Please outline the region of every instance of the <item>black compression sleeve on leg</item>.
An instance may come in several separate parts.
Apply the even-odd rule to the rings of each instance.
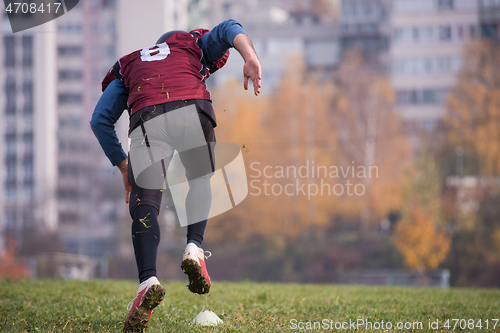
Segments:
[[[207,224],[207,220],[205,220],[200,222],[193,224],[188,225],[187,230],[187,243],[193,243],[197,245],[197,246],[201,248],[202,247],[201,245],[203,240],[205,229]]]
[[[157,275],[156,268],[157,250],[160,240],[160,230],[157,218],[159,213],[155,207],[148,205],[138,205],[134,212],[132,227],[132,237],[136,261],[139,274],[139,279],[141,283],[151,277]]]

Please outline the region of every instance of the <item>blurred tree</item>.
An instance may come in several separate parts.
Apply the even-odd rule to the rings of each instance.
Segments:
[[[218,125],[216,129],[217,142],[232,142],[237,144],[241,147],[246,166],[247,176],[253,174],[249,169],[251,163],[262,159],[262,139],[264,135],[262,124],[262,119],[267,103],[266,95],[261,95],[257,98],[243,90],[239,81],[229,81],[223,86],[213,92],[214,105],[216,109]],[[259,233],[256,229],[260,228],[260,221],[269,221],[256,198],[249,195],[237,208],[209,220],[209,225],[207,237],[220,243],[227,239],[227,235],[231,234],[234,239],[245,239],[254,233]]]
[[[450,247],[450,238],[443,232],[438,231],[436,224],[432,216],[425,214],[420,207],[414,206],[408,220],[404,220],[397,224],[396,229],[395,245],[404,257],[405,264],[410,268],[422,271],[429,269],[435,269],[443,262],[447,255]]]
[[[443,230],[443,224],[441,214],[439,176],[436,164],[431,157],[421,157],[416,160],[414,167],[406,174],[409,178],[408,184],[404,190],[401,211],[402,217],[396,226],[393,241],[396,247],[402,254],[406,265],[410,268],[420,270],[433,269],[438,267],[445,259],[450,247],[451,239]]]
[[[463,147],[466,153],[471,152],[479,152],[480,168],[480,174],[484,176],[500,175],[500,133],[499,129],[500,113],[500,45],[484,40],[480,40],[468,45],[465,50],[463,65],[455,84],[451,90],[446,101],[447,110],[444,119],[444,125],[447,130],[449,141],[456,146]]]
[[[446,263],[451,271],[452,285],[462,286],[500,287],[500,207],[498,203],[500,199],[500,193],[493,189],[486,192],[483,200],[481,200],[478,211],[474,214],[462,214],[458,216],[463,219],[467,218],[472,221],[467,224],[462,223],[459,227],[455,227],[451,252]]]
[[[231,83],[213,94],[219,117],[218,140],[238,143],[243,149],[249,179],[250,195],[239,207],[212,221],[210,226],[221,229],[220,235],[230,230],[244,239],[252,235],[265,236],[279,234],[285,237],[295,237],[312,227],[325,227],[332,223],[333,214],[358,217],[363,213],[366,229],[372,226],[400,205],[403,171],[408,159],[409,149],[405,138],[400,130],[400,121],[392,110],[394,99],[391,86],[386,78],[362,68],[359,53],[350,53],[345,63],[335,75],[335,80],[328,79],[318,73],[307,72],[303,59],[293,58],[287,68],[294,68],[285,74],[279,86],[268,99],[254,98],[245,92],[235,83]],[[306,165],[310,175],[303,177],[286,174],[287,168],[298,170]],[[322,172],[320,176],[317,171],[320,166],[327,167]],[[363,186],[357,188],[359,195],[354,195],[354,185]],[[338,175],[332,174],[332,167],[337,168]],[[292,196],[283,192],[286,185]],[[262,174],[263,169],[268,166],[267,175]],[[261,190],[258,195],[253,184]],[[281,175],[277,174],[279,168],[284,171]],[[305,184],[303,192],[297,190]],[[341,168],[348,172],[343,176]]]
[[[333,107],[334,127],[338,134],[339,146],[341,150],[341,162],[345,165],[353,164],[367,169],[374,165],[377,169],[376,177],[364,178],[365,193],[362,200],[358,197],[354,199],[346,198],[345,207],[355,206],[351,210],[356,213],[363,211],[362,218],[363,226],[365,230],[400,206],[403,172],[409,161],[409,146],[401,128],[401,123],[394,111],[394,95],[389,79],[371,70],[363,67],[363,59],[360,50],[353,50],[345,53],[345,58],[335,76],[338,88],[335,93]]]
[[[0,257],[0,278],[21,279],[29,277],[29,271],[25,264],[25,259],[17,255],[16,250],[16,243],[14,239],[10,237],[6,237],[7,243],[6,250]]]
[[[477,40],[467,46],[464,51],[464,61],[455,84],[448,94],[446,101],[446,111],[443,121],[446,137],[441,146],[441,152],[449,151],[447,159],[443,159],[441,168],[445,170],[444,177],[453,174],[460,176],[469,175],[476,176],[478,180],[473,200],[477,200],[478,209],[466,210],[457,198],[457,193],[460,189],[449,189],[444,193],[444,211],[453,231],[453,241],[447,263],[452,273],[452,283],[459,286],[498,286],[500,271],[500,254],[498,250],[500,234],[498,202],[499,198],[497,185],[493,178],[500,175],[500,135],[499,131],[500,111],[500,45],[484,40]],[[482,182],[481,178],[486,178],[488,182]]]
[[[330,111],[331,99],[334,87],[332,83],[321,79],[315,73],[307,73],[303,60],[297,58],[292,60],[288,68],[294,68],[285,74],[280,85],[270,99],[255,98],[242,91],[239,85],[230,84],[214,94],[219,118],[220,129],[217,133],[219,141],[237,142],[242,148],[247,168],[250,194],[244,202],[237,208],[210,222],[211,228],[220,229],[218,236],[229,231],[243,239],[256,235],[262,236],[279,235],[283,237],[296,237],[309,227],[328,224],[333,210],[334,195],[321,195],[320,180],[311,174],[313,165],[330,166],[333,162],[332,155],[335,148],[335,134],[332,130]],[[306,179],[294,175],[292,170],[287,175],[287,167],[296,170],[304,166],[308,166],[308,174]],[[335,179],[324,178],[331,188],[335,183]],[[308,195],[308,185],[312,186],[311,196]],[[264,176],[264,167],[270,167]],[[287,190],[290,195],[285,194],[285,188],[289,184]],[[303,185],[303,191],[297,190]]]

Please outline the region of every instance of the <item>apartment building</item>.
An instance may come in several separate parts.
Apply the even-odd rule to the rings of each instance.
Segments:
[[[457,73],[460,69],[463,59],[463,48],[466,43],[479,36],[479,21],[478,2],[467,0],[423,0],[419,1],[405,0],[394,0],[392,6],[391,22],[392,28],[392,40],[390,50],[392,66],[391,78],[396,94],[398,112],[405,122],[409,132],[422,129],[430,131],[436,127],[444,112],[444,99],[449,89],[454,85]]]
[[[56,42],[55,26],[54,22],[18,33],[13,34],[5,11],[0,17],[0,111],[4,120],[0,127],[0,184],[1,188],[0,201],[0,233],[15,238],[18,247],[22,246],[24,231],[36,226],[53,230],[58,226],[57,199],[57,143],[55,137],[57,123],[56,119],[57,105],[55,85],[56,78],[54,69],[56,65],[54,54]],[[1,243],[5,238],[0,237],[0,252],[3,250]]]
[[[297,7],[297,1],[281,0],[273,0],[269,1],[255,0],[249,1],[233,0],[231,1],[215,1],[210,8],[210,27],[215,25],[226,19],[233,18],[240,22],[252,40],[262,66],[262,80],[265,87],[262,93],[268,93],[280,83],[283,74],[288,69],[289,59],[294,56],[298,55],[303,57],[309,69],[330,69],[339,63],[341,47],[340,46],[338,25],[334,22],[322,22],[312,14],[309,8],[309,1],[304,1],[301,7]],[[219,86],[232,79],[241,79],[242,75],[243,59],[234,50],[224,69],[209,79],[209,86]]]
[[[390,63],[389,52],[391,36],[390,22],[391,4],[391,0],[343,0],[341,5],[340,26],[340,37],[342,53],[353,49],[357,49],[361,51],[366,61],[366,66],[378,71],[384,74],[388,74],[390,70]]]

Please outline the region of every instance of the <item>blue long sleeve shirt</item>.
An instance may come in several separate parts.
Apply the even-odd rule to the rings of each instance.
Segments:
[[[126,108],[129,92],[121,80],[115,79],[107,87],[100,98],[94,110],[90,125],[104,152],[114,167],[127,158],[127,157],[116,135],[115,124]],[[236,20],[226,20],[212,29],[211,31],[203,35],[199,44],[203,51],[204,57],[210,62],[215,62],[224,56],[228,49],[233,47],[233,41],[236,36],[241,33],[246,34],[241,25]]]

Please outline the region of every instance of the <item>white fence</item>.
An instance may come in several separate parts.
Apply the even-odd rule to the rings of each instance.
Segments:
[[[437,287],[444,288],[449,288],[450,272],[448,269],[436,270],[422,272],[399,269],[375,269],[373,270],[366,270],[344,273],[342,281],[349,284],[374,285],[414,286]]]
[[[67,279],[86,280],[98,278],[105,279],[107,278],[107,270],[108,266],[106,258],[97,258],[81,255],[62,253],[55,253],[53,254],[46,254],[30,257],[28,257],[26,261],[32,278],[60,278]]]

